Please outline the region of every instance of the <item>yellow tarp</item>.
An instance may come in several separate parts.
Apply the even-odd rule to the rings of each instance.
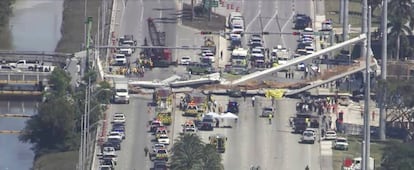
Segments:
[[[277,89],[273,90],[266,90],[265,92],[265,96],[268,98],[281,99],[283,96],[285,92],[285,90],[283,89]]]

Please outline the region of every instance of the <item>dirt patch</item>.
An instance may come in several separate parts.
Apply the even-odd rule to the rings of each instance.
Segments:
[[[8,50],[13,48],[12,41],[12,36],[11,31],[8,27],[8,24],[7,26],[3,26],[2,29],[0,26],[0,49]]]
[[[34,170],[57,170],[55,169],[64,170],[72,170],[76,169],[76,165],[78,162],[78,152],[76,151],[70,151],[68,152],[63,152],[47,154],[44,155],[39,157],[34,164],[33,169]]]
[[[64,52],[73,53],[82,50],[82,46],[84,42],[84,28],[85,24],[84,9],[84,0],[64,0],[64,8],[62,22],[61,30],[62,36],[55,50],[55,51],[60,52]],[[87,16],[93,17],[92,35],[95,35],[97,28],[98,10],[101,6],[102,0],[88,0],[87,9]]]
[[[225,25],[226,17],[212,12],[211,17],[211,21],[208,21],[208,14],[209,13],[200,11],[201,10],[202,10],[200,6],[195,8],[199,9],[194,11],[197,11],[195,16],[193,20],[191,20],[191,16],[192,14],[191,9],[191,5],[189,4],[185,4],[184,2],[183,6],[182,15],[181,13],[182,23],[183,25],[197,29],[205,31],[218,31],[223,30],[225,29]]]

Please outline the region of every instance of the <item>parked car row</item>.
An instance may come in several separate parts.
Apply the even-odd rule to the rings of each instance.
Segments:
[[[128,57],[130,57],[134,52],[135,54],[135,48],[131,48],[131,46],[135,46],[137,45],[137,41],[135,40],[134,39],[133,35],[124,35],[118,39],[118,45],[122,47],[118,48],[116,52],[113,56],[114,63],[113,61],[112,65],[117,66],[124,66],[128,64],[129,62]]]
[[[108,133],[107,137],[107,141],[101,146],[100,161],[100,170],[115,170],[115,166],[117,165],[117,155],[116,151],[122,150],[121,149],[121,147],[122,141],[126,139],[126,129],[125,131],[126,123],[126,118],[124,114],[122,113],[115,113],[113,116],[111,123],[112,123],[112,127],[110,132]]]

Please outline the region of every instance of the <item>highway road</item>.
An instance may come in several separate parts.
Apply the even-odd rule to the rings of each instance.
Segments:
[[[147,19],[152,17],[155,21],[158,31],[166,31],[166,46],[176,46],[176,37],[177,27],[175,19],[176,9],[176,5],[175,1],[153,0],[126,0],[124,1],[119,1],[118,5],[120,25],[118,29],[119,35],[120,36],[128,34],[132,34],[137,41],[139,45],[144,43],[144,38],[147,38],[148,43],[152,43],[149,37],[148,24]],[[171,76],[171,74],[165,74],[165,72],[172,73],[172,68],[154,68],[151,72],[147,72],[144,76],[143,80],[150,80],[157,79],[162,80]],[[131,63],[135,61],[139,55],[139,48],[130,59]],[[175,55],[173,55],[173,60],[176,60]]]
[[[147,18],[152,18],[156,20],[157,30],[166,32],[166,46],[175,46],[176,42],[176,37],[177,27],[175,21],[167,20],[171,22],[159,22],[164,19],[173,17],[176,12],[176,6],[175,1],[153,0],[127,0],[125,1],[117,1],[125,3],[118,3],[119,19],[120,24],[116,31],[119,31],[118,35],[132,34],[139,44],[143,44],[145,36],[150,44]],[[149,149],[152,146],[150,142],[152,136],[147,131],[147,123],[155,116],[147,113],[147,105],[151,100],[152,95],[144,96],[143,95],[132,97],[129,105],[120,105],[114,104],[108,112],[112,114],[116,112],[120,112],[125,113],[127,118],[126,139],[122,144],[122,148],[118,155],[118,162],[117,169],[128,170],[149,169],[152,165],[148,158],[145,158],[143,149],[146,145]],[[147,71],[141,79],[151,81],[155,79],[162,80],[170,77],[173,73],[174,67],[168,68],[155,68],[151,71]],[[131,58],[130,61],[135,61],[139,54],[139,49]]]
[[[223,162],[225,169],[247,169],[253,166],[260,166],[263,170],[282,169],[304,169],[308,164],[311,169],[319,169],[319,143],[313,145],[299,144],[300,135],[291,134],[291,128],[288,120],[295,112],[295,105],[298,100],[290,99],[285,99],[279,100],[274,104],[278,111],[271,124],[269,124],[268,119],[259,117],[263,106],[271,106],[270,100],[260,97],[256,97],[256,107],[251,107],[251,101],[248,97],[244,103],[243,98],[236,98],[240,105],[239,119],[237,123],[232,120],[226,120],[220,125],[229,125],[234,128],[223,128],[215,129],[214,132],[200,132],[200,134],[205,141],[207,140],[209,135],[215,133],[221,133],[228,137],[226,152],[223,155]],[[214,99],[224,106],[228,103],[229,98],[225,96],[214,96]]]
[[[144,146],[151,147],[150,140],[152,136],[147,132],[147,127],[148,121],[152,119],[153,115],[147,113],[147,105],[151,100],[151,94],[146,96],[139,96],[131,98],[130,105],[118,104],[113,104],[107,113],[113,114],[114,113],[120,112],[125,114],[127,119],[126,126],[126,139],[122,142],[121,147],[121,151],[118,152],[118,164],[116,169],[129,170],[148,170],[152,165],[148,158],[145,157],[144,152]],[[108,117],[110,121],[112,117]]]
[[[260,32],[261,30],[269,32],[292,32],[296,31],[292,29],[293,25],[292,21],[296,13],[300,13],[304,14],[311,15],[311,5],[312,1],[304,0],[294,0],[290,1],[284,0],[260,0],[256,1],[244,0],[245,1],[240,1],[236,4],[242,6],[241,10],[246,21],[246,32]],[[290,35],[267,35],[264,37],[265,45],[266,47],[271,48],[277,45],[281,45],[290,49],[295,50],[297,43],[296,41],[297,37]],[[245,40],[248,40],[248,36],[246,36]]]

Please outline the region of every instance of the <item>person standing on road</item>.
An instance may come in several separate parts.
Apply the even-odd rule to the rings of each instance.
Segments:
[[[271,123],[273,115],[271,114],[268,115],[269,123],[270,124],[272,124],[272,121]]]
[[[147,157],[149,150],[147,146],[146,145],[144,149],[145,157]]]
[[[251,97],[252,103],[253,108],[255,105],[255,97],[253,95],[252,99]]]

